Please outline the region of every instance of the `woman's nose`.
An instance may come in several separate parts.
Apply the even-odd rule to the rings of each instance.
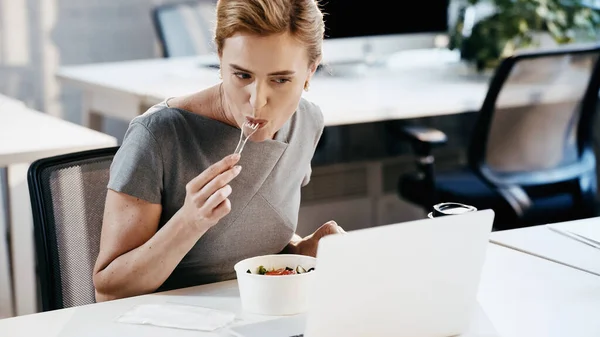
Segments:
[[[255,111],[259,110],[267,104],[267,91],[265,87],[259,83],[255,83],[253,87],[250,97],[250,103],[253,108],[254,112]]]

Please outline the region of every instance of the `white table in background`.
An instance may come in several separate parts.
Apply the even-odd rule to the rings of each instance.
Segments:
[[[600,237],[600,217],[548,225],[523,228],[519,229],[495,232],[491,234],[491,241],[500,245],[533,255],[567,265],[576,268],[593,273],[600,277],[600,249],[585,244],[553,231],[548,227],[553,226],[563,229],[570,229],[575,230],[581,226],[586,226],[586,228],[595,228],[598,237]]]
[[[404,62],[402,68],[375,68],[366,70],[366,75],[332,76],[316,74],[311,82],[310,91],[302,95],[319,105],[323,110],[326,126],[351,124],[462,113],[479,109],[487,91],[489,77],[464,74],[455,64],[448,64],[440,57],[440,62],[429,65],[416,65],[412,67]],[[59,79],[83,89],[85,94],[83,120],[94,129],[100,126],[101,116],[109,116],[127,121],[141,113],[149,106],[169,97],[183,95],[204,89],[219,82],[217,70],[205,67],[200,64],[215,64],[215,56],[201,56],[181,58],[155,59],[62,67],[57,74]]]
[[[0,182],[8,203],[8,219],[5,229],[9,235],[9,240],[12,244],[9,255],[12,261],[13,276],[16,301],[16,315],[36,312],[36,296],[32,218],[26,173],[30,164],[37,159],[73,152],[105,147],[117,146],[117,139],[113,137],[63,120],[40,112],[29,109],[22,105],[9,105],[0,106],[0,169],[4,172],[5,182]],[[0,240],[0,250],[6,251],[5,244],[6,240]]]
[[[21,101],[11,97],[0,94],[0,110],[3,110],[17,108],[21,108],[25,107],[25,103]]]
[[[455,114],[479,110],[487,93],[490,74],[479,75],[465,69],[464,65],[448,57],[452,52],[433,49],[397,53],[378,66],[369,68],[359,75],[354,74],[330,76],[324,72],[316,74],[311,81],[310,91],[302,95],[320,106],[323,112],[326,126],[344,125]],[[107,116],[127,121],[142,113],[150,106],[170,97],[189,94],[219,83],[218,70],[204,66],[218,63],[213,55],[195,57],[155,59],[62,67],[57,74],[58,79],[81,88],[85,94],[82,121],[95,130],[101,127],[101,118]],[[570,85],[542,95],[534,85],[524,84],[503,90],[502,101],[498,103],[500,108],[517,107],[542,102],[547,103],[563,101],[574,96],[568,91],[578,89]],[[335,60],[329,60],[335,72]],[[419,59],[429,59],[425,63]]]
[[[501,337],[595,337],[600,336],[600,321],[596,318],[600,309],[600,279],[596,276],[490,243],[481,280],[478,300]],[[124,336],[218,336],[215,334],[194,332],[145,326],[119,324],[113,320],[136,304],[173,302],[196,305],[235,312],[242,323],[263,320],[267,318],[243,313],[235,280],[226,282],[131,298],[115,301],[1,320],[0,327],[4,337],[21,336],[69,337],[86,335],[86,329],[115,337]]]

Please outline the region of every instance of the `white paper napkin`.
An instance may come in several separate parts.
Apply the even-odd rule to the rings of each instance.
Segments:
[[[117,322],[124,323],[150,325],[162,327],[204,331],[213,331],[218,329],[224,327],[234,321],[235,317],[234,313],[195,306],[178,304],[163,303],[165,304],[147,304],[137,305],[127,312],[117,318]]]

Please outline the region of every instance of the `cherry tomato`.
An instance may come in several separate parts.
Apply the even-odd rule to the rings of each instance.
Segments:
[[[294,270],[286,270],[285,268],[281,268],[276,270],[266,272],[265,276],[266,275],[291,275],[296,274]]]
[[[268,275],[282,275],[282,273],[286,270],[283,268],[281,268],[276,270],[270,271],[269,271],[265,274]]]

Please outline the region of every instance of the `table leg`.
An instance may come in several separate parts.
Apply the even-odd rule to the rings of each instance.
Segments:
[[[82,116],[81,125],[82,125],[91,129],[102,132],[103,124],[103,117],[92,109],[92,97],[93,93],[89,92],[84,92],[82,100],[83,105],[82,108]]]
[[[89,117],[87,127],[97,131],[102,131],[103,127],[103,117],[99,114],[95,113],[94,111],[90,111],[89,113]]]
[[[12,241],[11,220],[10,195],[8,173],[8,168],[3,166],[0,170],[0,186],[1,200],[3,201],[4,219],[1,219],[5,225],[0,227],[0,229],[5,231],[3,236],[0,232],[0,239],[5,235],[6,245],[6,250],[8,273],[7,279],[10,295],[10,309],[13,315],[16,315],[16,299],[14,277],[14,270],[12,254]]]
[[[103,118],[101,115],[94,112],[90,110],[85,110],[83,113],[82,118],[82,122],[81,124],[86,127],[97,131],[102,132],[103,124]]]

